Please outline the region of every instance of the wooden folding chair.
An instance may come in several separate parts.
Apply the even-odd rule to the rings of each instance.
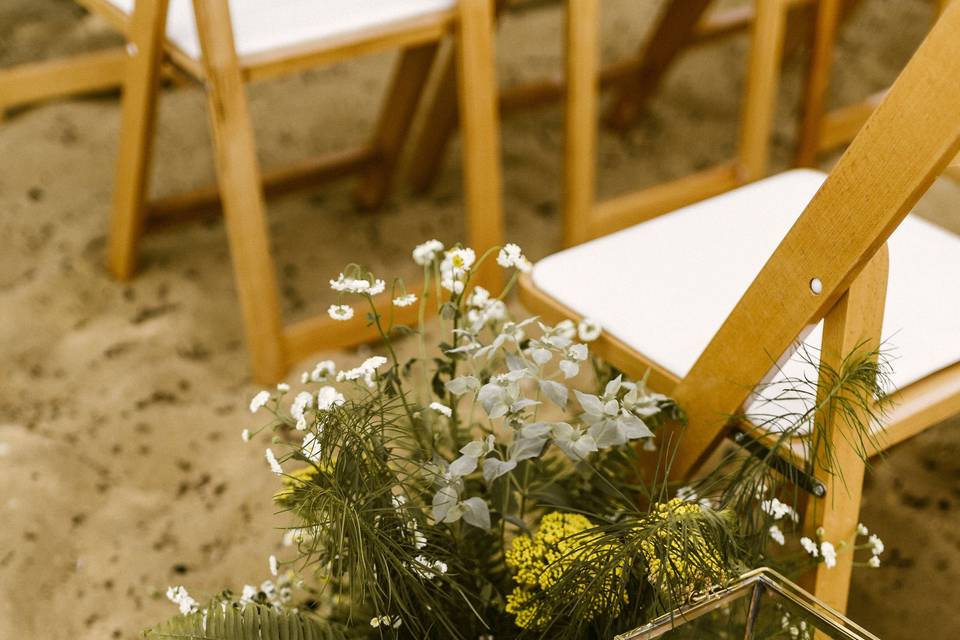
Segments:
[[[456,35],[460,106],[465,132],[465,176],[469,242],[480,251],[502,242],[498,133],[492,45],[492,10],[489,0],[287,0],[280,2],[238,0],[78,0],[110,21],[128,38],[121,135],[109,246],[109,269],[121,280],[133,274],[137,242],[147,221],[176,220],[223,205],[254,375],[261,382],[277,381],[291,364],[318,349],[344,346],[374,339],[375,333],[362,316],[343,323],[319,316],[283,327],[264,209],[265,194],[358,170],[364,174],[357,198],[363,206],[375,206],[384,199],[419,98],[443,37]],[[258,164],[244,86],[246,82],[392,48],[402,49],[375,134],[368,146],[262,175]],[[207,91],[217,169],[217,186],[149,202],[146,195],[158,90],[158,68],[167,60],[201,82]],[[496,271],[489,267],[477,276],[486,285],[495,286]],[[402,323],[412,308],[398,311]]]
[[[679,478],[691,475],[717,447],[723,437],[745,424],[743,417],[756,386],[800,365],[788,359],[800,340],[820,351],[821,364],[834,367],[855,349],[896,348],[892,382],[899,391],[872,456],[960,411],[960,297],[955,286],[960,276],[960,238],[907,213],[960,149],[960,2],[950,6],[829,176],[805,168],[786,172],[566,250],[538,262],[520,282],[521,302],[549,321],[592,317],[605,327],[594,351],[631,376],[650,371],[650,386],[677,399],[689,418],[672,471]],[[857,524],[864,465],[836,419],[820,416],[843,474],[819,477],[826,495],[808,501],[804,526],[810,534],[822,526],[829,540],[851,539]],[[841,553],[833,570],[820,564],[809,578],[816,595],[839,610],[845,609],[853,553]]]

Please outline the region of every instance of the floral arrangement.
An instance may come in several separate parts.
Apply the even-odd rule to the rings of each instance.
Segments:
[[[412,294],[399,279],[392,283],[389,309],[376,305],[388,284],[354,264],[329,283],[341,298],[328,312],[333,319],[346,320],[363,311],[382,336],[384,352],[348,369],[326,360],[301,376],[306,389],[295,394],[286,383],[255,395],[250,412],[271,416],[261,427],[241,433],[246,442],[273,433],[264,457],[281,485],[273,498],[283,514],[288,559],[269,558],[270,580],[235,593],[227,590],[200,604],[181,586],[167,592],[182,614],[144,633],[151,637],[232,638],[355,638],[382,637],[498,639],[515,637],[610,638],[762,563],[809,561],[835,562],[836,548],[826,540],[801,540],[809,555],[780,552],[788,534],[799,533],[797,511],[777,498],[783,483],[768,460],[735,455],[693,487],[673,488],[664,478],[671,450],[656,438],[665,424],[683,424],[683,411],[669,398],[648,389],[644,380],[630,380],[590,354],[589,344],[601,334],[596,322],[547,324],[536,318],[513,321],[505,300],[518,275],[531,267],[518,246],[510,244],[477,258],[473,250],[432,240],[415,248],[412,258],[424,269],[423,289]],[[479,263],[494,259],[512,274],[506,287],[496,295],[470,282]],[[418,304],[418,326],[396,324],[395,309]],[[414,357],[402,361],[398,353],[411,345],[416,338]],[[640,472],[651,459],[659,460],[654,473]],[[877,538],[870,565],[883,547]],[[440,335],[428,349],[432,330]]]

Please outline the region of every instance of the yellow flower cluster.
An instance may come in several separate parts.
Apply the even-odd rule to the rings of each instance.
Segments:
[[[281,477],[283,488],[275,493],[273,498],[276,503],[282,506],[291,506],[288,502],[293,496],[295,491],[313,480],[319,473],[318,469],[313,466],[308,466],[296,470]]]
[[[514,581],[518,584],[507,598],[506,611],[514,615],[516,624],[522,628],[536,629],[544,626],[547,620],[537,597],[557,584],[572,565],[596,560],[595,565],[604,566],[601,558],[609,555],[613,548],[612,543],[597,543],[600,534],[582,534],[593,527],[592,523],[583,515],[554,512],[544,516],[534,537],[520,536],[513,540],[511,548],[505,555],[506,564],[514,571]],[[602,612],[617,614],[622,604],[621,600],[608,596],[613,586],[613,576],[606,576],[601,582],[600,595],[594,596],[588,604],[588,620]],[[588,587],[596,591],[595,578],[588,571],[581,573],[576,581],[569,583],[569,598],[583,597]],[[615,569],[616,577],[621,576],[625,565],[621,563]]]
[[[718,552],[711,543],[705,540],[700,532],[690,527],[673,529],[664,528],[659,530],[654,538],[641,542],[641,548],[649,569],[648,579],[653,586],[660,586],[661,582],[675,589],[680,589],[681,595],[689,595],[699,589],[707,587],[718,577],[722,577],[724,573]],[[647,517],[652,521],[662,521],[672,517],[699,513],[701,509],[699,505],[686,502],[679,498],[675,498],[665,503],[657,504],[655,510]],[[668,561],[664,567],[657,552],[657,547],[667,550]],[[684,560],[691,554],[696,554],[698,559],[695,565]],[[705,564],[708,570],[702,570]]]

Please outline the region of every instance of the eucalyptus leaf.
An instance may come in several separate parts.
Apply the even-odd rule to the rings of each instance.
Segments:
[[[492,457],[484,460],[483,465],[483,476],[485,481],[489,483],[501,476],[513,470],[517,465],[517,461],[513,460],[503,461]]]
[[[549,380],[539,380],[539,386],[541,391],[548,399],[561,408],[566,408],[568,397],[568,388],[564,385],[558,382]]]
[[[449,471],[450,474],[457,477],[464,477],[475,471],[478,465],[478,457],[465,454],[455,460],[450,464]]]
[[[478,497],[472,497],[460,503],[462,514],[464,521],[471,525],[485,530],[489,530],[491,526],[489,509],[485,501]]]
[[[470,391],[477,391],[480,387],[480,380],[473,376],[468,375],[466,376],[461,376],[447,382],[445,386],[448,391],[454,395],[459,396]]]

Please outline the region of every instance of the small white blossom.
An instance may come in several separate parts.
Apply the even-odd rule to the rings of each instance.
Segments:
[[[265,457],[268,462],[273,473],[279,476],[283,475],[283,470],[279,463],[271,448],[267,448],[265,452]]]
[[[428,406],[435,411],[442,414],[447,417],[452,417],[452,412],[451,408],[441,403],[437,402],[433,402]]]
[[[773,525],[768,529],[769,534],[773,540],[782,546],[785,544],[785,538],[784,534],[777,525]]]
[[[241,437],[243,441],[244,442],[249,442],[250,440],[251,435],[249,429],[244,429],[241,433]]]
[[[577,330],[579,338],[584,342],[592,342],[599,338],[602,330],[600,324],[594,320],[589,318],[584,318],[579,322]]]
[[[885,549],[883,541],[875,534],[871,534],[868,541],[872,548],[871,550],[874,556],[877,556],[883,553],[884,549]]]
[[[868,535],[869,531],[867,527],[862,523],[857,524],[857,535],[861,536],[865,536]]]
[[[276,576],[278,575],[278,563],[277,559],[275,555],[270,555],[268,559],[268,564],[271,575]]]
[[[191,597],[183,586],[170,586],[166,592],[166,597],[172,602],[178,606],[181,614],[185,615],[198,610],[197,602]]]
[[[343,304],[338,305],[331,305],[328,310],[328,314],[332,319],[340,321],[346,321],[351,319],[354,315],[354,310],[351,306]]]
[[[380,294],[384,292],[385,288],[385,281],[380,279],[376,279],[372,285],[367,289],[366,293],[371,296],[375,296]]]
[[[336,366],[334,362],[330,360],[326,360],[317,363],[312,371],[309,375],[309,380],[315,382],[319,382],[335,375],[336,371]]]
[[[345,397],[332,386],[324,386],[317,392],[317,409],[320,411],[327,411],[336,406],[341,406],[346,402]]]
[[[307,429],[307,422],[306,411],[312,407],[313,403],[313,397],[311,393],[305,391],[297,394],[291,406],[290,412],[292,417],[296,420],[296,429],[301,431]]]
[[[371,377],[379,367],[386,363],[387,359],[381,356],[374,356],[364,361],[360,366],[350,370],[338,372],[337,377],[337,381],[352,381]]]
[[[519,246],[513,243],[509,243],[499,250],[497,258],[497,263],[504,268],[509,268],[513,267],[523,272],[529,272],[533,266],[523,255]]]
[[[761,509],[776,520],[787,517],[796,522],[798,521],[798,515],[794,509],[789,505],[780,501],[776,498],[761,501]]]
[[[417,300],[417,296],[411,293],[393,299],[393,304],[398,307],[407,307],[413,305]]]
[[[240,599],[240,603],[244,605],[253,603],[255,600],[259,592],[259,590],[256,586],[252,585],[244,585],[241,595]]]
[[[808,537],[804,536],[800,540],[801,545],[807,553],[814,557],[818,557],[819,553],[817,544],[812,540]]]
[[[828,569],[835,567],[837,554],[834,545],[827,541],[821,542],[820,551],[825,564]]]
[[[332,289],[338,292],[345,293],[351,293],[360,294],[369,293],[371,288],[371,284],[368,280],[362,279],[346,278],[342,272],[336,280],[330,280],[330,284]]]
[[[265,406],[270,399],[271,395],[267,390],[263,390],[259,392],[251,399],[249,407],[251,413],[255,413]]]
[[[868,561],[868,566],[875,568],[880,568],[880,560],[878,556],[872,555]]]
[[[286,383],[279,383],[277,386],[277,391],[281,393],[285,393],[290,391],[290,385]]]
[[[416,264],[424,266],[432,262],[437,256],[444,249],[444,245],[435,238],[417,246],[412,253],[413,258]]]

